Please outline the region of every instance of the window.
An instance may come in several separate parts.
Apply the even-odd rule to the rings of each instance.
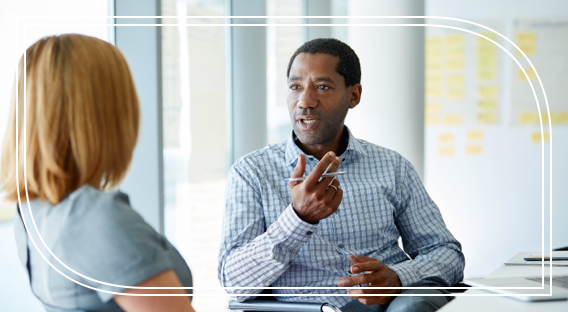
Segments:
[[[184,257],[192,271],[194,284],[198,287],[220,287],[217,277],[217,258],[220,239],[227,166],[227,142],[225,80],[225,28],[217,26],[164,26],[162,30],[162,68],[164,185],[165,201],[165,234]],[[201,24],[222,23],[223,19],[186,19],[185,16],[224,16],[224,0],[212,1],[188,1],[162,0],[162,16],[178,16],[178,19],[163,19],[163,24]],[[198,311],[223,311],[228,298],[223,290],[219,290],[219,301],[209,297],[194,297],[193,306]],[[197,289],[193,292],[210,294],[212,290]]]

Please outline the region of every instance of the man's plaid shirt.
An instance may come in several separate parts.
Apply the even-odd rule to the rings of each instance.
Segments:
[[[218,277],[224,287],[337,287],[338,278],[351,276],[349,255],[362,255],[378,259],[397,273],[403,286],[431,285],[450,286],[462,280],[465,262],[460,243],[449,232],[436,205],[429,197],[412,165],[398,153],[356,138],[347,129],[348,147],[340,157],[342,162],[338,170],[348,172],[338,178],[344,193],[342,201],[337,212],[315,225],[301,221],[291,206],[292,198],[285,178],[291,177],[301,150],[294,142],[294,134],[285,142],[268,146],[244,156],[233,165],[228,176],[221,248],[219,256]],[[300,294],[346,294],[346,289],[273,289],[274,294],[290,294],[290,296],[278,296],[278,300],[294,302],[328,302],[340,307],[353,300],[347,296],[293,296]],[[226,290],[236,295],[240,301],[254,298],[261,289]],[[306,155],[306,176],[318,162],[316,158]],[[402,237],[404,252],[399,246],[398,237]]]

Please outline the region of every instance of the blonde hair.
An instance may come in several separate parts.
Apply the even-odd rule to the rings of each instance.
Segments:
[[[7,200],[17,201],[19,196],[25,200],[24,159],[24,145],[26,149],[26,174],[29,199],[49,200],[51,204],[59,203],[67,194],[86,184],[101,189],[117,187],[127,172],[138,135],[140,114],[139,103],[132,77],[125,59],[117,48],[106,42],[96,38],[75,34],[66,34],[40,39],[26,50],[26,85],[24,90],[24,58],[20,58],[17,80],[14,85],[9,120],[2,152],[0,175]],[[26,95],[26,107],[24,107],[24,91]],[[24,142],[24,126],[27,138]],[[16,108],[18,111],[16,129]],[[16,103],[16,91],[19,95]],[[18,164],[16,169],[16,156]]]

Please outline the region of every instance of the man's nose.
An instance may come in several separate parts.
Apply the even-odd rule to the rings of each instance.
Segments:
[[[300,94],[298,102],[297,107],[301,109],[308,108],[308,107],[315,108],[318,104],[317,94],[316,89],[315,91],[313,87],[309,87],[304,89],[303,90]]]

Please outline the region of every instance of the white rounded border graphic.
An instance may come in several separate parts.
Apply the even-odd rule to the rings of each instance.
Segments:
[[[427,24],[425,20],[423,24],[224,24],[118,24],[114,23],[98,24],[77,24],[77,26],[185,26],[189,27],[200,26],[230,26],[241,26],[264,27],[268,26],[283,27],[297,26],[358,27],[372,27],[399,26],[422,27],[430,26],[457,30],[472,34],[490,41],[510,56],[521,69],[528,81],[535,99],[539,114],[541,135],[542,181],[542,253],[544,254],[544,138],[542,115],[535,89],[524,68],[510,52],[498,43],[487,37],[474,31],[452,26],[433,24]],[[530,65],[536,76],[543,94],[548,116],[550,160],[549,172],[552,173],[552,130],[548,100],[540,77],[533,64],[522,50],[509,39],[500,33],[486,26],[466,20],[448,17],[428,16],[188,16],[181,18],[190,19],[202,18],[221,19],[257,19],[261,18],[288,19],[308,18],[312,19],[325,18],[339,18],[354,19],[358,18],[373,19],[437,19],[461,22],[483,28],[497,35],[516,48]],[[63,266],[75,274],[93,282],[118,288],[131,289],[253,289],[326,289],[330,290],[341,289],[352,289],[352,287],[143,287],[119,285],[99,281],[81,274],[70,268],[58,258],[54,254],[44,241],[36,225],[30,206],[27,184],[27,174],[26,160],[27,146],[24,144],[24,181],[27,204],[34,228],[42,243],[52,256]],[[93,290],[117,295],[140,296],[195,296],[195,294],[134,294],[104,290],[81,283],[63,273],[52,264],[39,249],[31,234],[23,213],[21,199],[18,197],[18,207],[21,211],[22,218],[28,237],[44,260],[57,272],[74,283]],[[542,265],[542,287],[400,287],[358,287],[358,289],[544,289],[544,261]],[[20,29],[20,20],[28,18],[126,18],[168,18],[177,19],[177,16],[73,16],[18,16],[17,28]],[[16,92],[16,168],[17,191],[19,195],[18,154],[18,96],[19,92]],[[527,296],[527,294],[470,294],[458,293],[453,296]],[[296,294],[292,296],[350,296],[347,294]],[[367,294],[367,296],[413,296],[404,294]],[[552,240],[552,203],[550,199],[550,244]],[[24,41],[27,26],[43,26],[47,24],[32,24],[23,23]],[[24,50],[24,91],[26,90],[26,59]],[[253,294],[257,296],[290,296],[290,294]],[[26,114],[24,114],[24,142],[26,138]],[[549,195],[552,199],[552,175],[550,174],[550,191]],[[444,294],[423,294],[420,296],[447,296]],[[16,88],[19,88],[18,67],[16,73]],[[197,296],[220,296],[220,294],[200,294]],[[528,294],[532,296],[551,296],[551,294]],[[24,92],[24,112],[26,111],[26,92]],[[48,24],[53,26],[62,25],[70,26],[74,24]],[[549,266],[550,279],[552,280],[552,266]],[[16,39],[16,50],[20,47]],[[239,294],[227,294],[227,296],[234,296]]]

